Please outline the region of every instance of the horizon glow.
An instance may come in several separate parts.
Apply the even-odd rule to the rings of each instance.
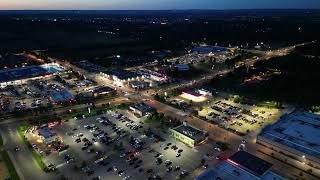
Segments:
[[[88,0],[20,0],[0,0],[0,10],[155,10],[178,9],[281,9],[279,8],[288,9],[320,9],[320,0]]]

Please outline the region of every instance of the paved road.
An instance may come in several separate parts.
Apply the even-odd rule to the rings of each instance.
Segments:
[[[19,175],[22,180],[34,180],[41,179],[52,180],[59,179],[54,174],[50,173],[44,173],[36,163],[31,154],[31,152],[28,148],[22,141],[19,137],[17,133],[16,129],[19,125],[19,123],[12,123],[10,124],[2,125],[0,126],[1,132],[2,137],[4,141],[4,146],[5,148],[8,152],[16,168]],[[17,145],[21,149],[19,152],[15,152],[14,149]]]
[[[226,155],[230,155],[236,150],[238,146],[244,138],[247,140],[247,151],[265,159],[274,164],[273,169],[289,177],[297,178],[291,175],[300,173],[300,170],[299,170],[268,156],[262,154],[257,150],[262,150],[266,151],[268,150],[254,143],[255,136],[251,136],[241,137],[227,131],[214,125],[209,124],[202,120],[195,117],[188,117],[189,113],[177,109],[162,103],[152,100],[149,98],[153,91],[149,90],[150,93],[146,92],[139,92],[145,96],[137,96],[132,100],[135,102],[141,101],[144,99],[150,99],[149,104],[155,107],[160,112],[162,112],[169,116],[185,121],[197,127],[208,131],[211,139],[222,141],[230,142],[232,151],[228,151]],[[52,175],[43,173],[35,163],[28,148],[23,144],[16,133],[16,128],[21,120],[21,118],[13,118],[0,122],[1,133],[5,143],[5,147],[14,158],[13,161],[17,167],[17,171],[23,175],[22,179],[54,179]],[[164,92],[179,87],[186,87],[198,85],[207,81],[220,74],[224,74],[233,70],[231,69],[227,69],[225,70],[216,72],[206,76],[195,79],[192,83],[188,82],[176,84],[170,86],[154,92]],[[95,78],[99,75],[93,73],[89,73],[67,62],[58,61],[60,63],[77,71],[79,71],[86,76],[97,80],[99,84],[105,84],[109,85],[109,83],[105,83],[101,78]],[[267,53],[267,51],[261,59],[264,57],[270,58],[271,57],[282,55],[282,53]],[[21,147],[21,152],[14,154],[14,147],[18,145]],[[55,111],[58,114],[67,112],[65,109],[59,109]],[[84,108],[86,105],[81,105],[73,108]],[[314,177],[305,176],[306,179],[314,179]],[[293,48],[289,48],[282,52],[287,52]],[[249,60],[249,64],[253,63],[256,61]],[[126,87],[123,91],[128,91]]]

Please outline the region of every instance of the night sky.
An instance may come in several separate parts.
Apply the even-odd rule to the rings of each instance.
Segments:
[[[300,8],[306,9],[310,8],[315,9],[320,9],[320,0],[0,0],[0,9],[10,10],[31,9],[38,10],[36,9],[41,9],[45,10],[49,9],[64,10],[79,10],[83,9],[85,10],[89,9],[94,10],[145,10],[170,9],[260,9],[280,8],[283,9],[302,9]]]

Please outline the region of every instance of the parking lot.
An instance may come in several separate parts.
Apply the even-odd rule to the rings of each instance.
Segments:
[[[40,107],[51,107],[56,104],[60,105],[73,100],[75,96],[82,93],[85,94],[90,94],[87,96],[92,96],[92,93],[90,93],[90,88],[94,88],[97,84],[95,82],[87,79],[81,79],[73,74],[72,72],[65,72],[55,76],[45,77],[38,79],[25,81],[22,85],[11,85],[0,89],[0,112],[9,112],[30,109],[36,109]]]
[[[62,151],[51,151],[46,154],[48,147],[44,146],[35,139],[31,142],[44,157],[46,164],[55,167],[69,179],[85,179],[99,177],[103,179],[175,179],[179,178],[193,179],[195,175],[193,170],[202,170],[210,164],[220,152],[214,151],[212,144],[204,144],[195,148],[191,148],[169,137],[168,134],[156,129],[151,128],[154,135],[149,135],[148,130],[151,125],[143,123],[143,118],[137,118],[128,111],[124,110],[117,113],[113,111],[99,116],[82,119],[72,119],[67,122],[53,126],[52,129],[62,141],[63,146],[67,146],[67,149]]]
[[[1,98],[1,111],[4,112],[8,112],[16,110],[32,109],[37,108],[43,106],[50,106],[51,104],[50,100],[39,90],[37,90],[34,86],[26,84],[27,85],[22,85],[10,86],[0,90],[1,95],[0,100]]]
[[[278,109],[272,108],[258,107],[253,105],[249,105],[236,103],[232,101],[220,99],[220,100],[212,102],[210,106],[203,106],[199,112],[199,116],[204,118],[208,121],[219,125],[219,126],[229,130],[244,134],[261,129],[263,127],[268,124],[275,122],[283,113]]]

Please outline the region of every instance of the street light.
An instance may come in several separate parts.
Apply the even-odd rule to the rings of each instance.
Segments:
[[[302,164],[305,164],[306,160],[306,159],[305,155],[302,155]]]

